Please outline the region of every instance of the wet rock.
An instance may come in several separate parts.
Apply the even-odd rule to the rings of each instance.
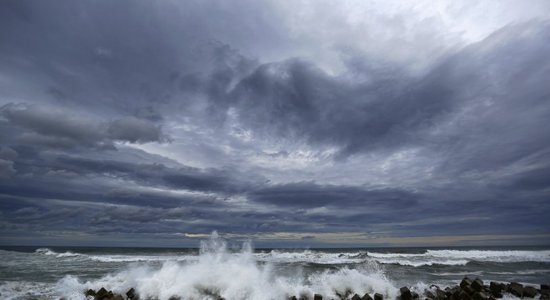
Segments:
[[[540,294],[541,293],[540,299],[550,299],[550,285],[548,284],[541,284]]]
[[[126,293],[127,298],[132,300],[136,297],[136,293],[134,288],[130,288]]]
[[[472,296],[470,296],[467,292],[464,291],[460,292],[460,299],[463,300],[472,300]]]
[[[112,296],[110,300],[125,300],[123,296],[118,294],[116,295],[114,295],[113,298]]]
[[[373,300],[371,296],[367,293],[365,293],[361,299],[362,300]]]
[[[484,292],[477,292],[473,295],[473,299],[476,300],[487,300],[488,297],[487,296]]]
[[[432,292],[430,290],[426,290],[424,294],[425,294],[426,298],[431,299],[436,299],[436,295]]]
[[[502,293],[504,288],[503,287],[500,283],[494,282],[490,282],[490,284],[489,288],[492,295],[496,298],[501,298],[503,297]]]
[[[509,292],[515,296],[518,297],[522,297],[523,295],[523,285],[516,282],[511,282],[508,288],[508,292]]]
[[[469,286],[473,283],[472,282],[468,277],[467,277],[463,278],[463,279],[460,284],[460,287],[464,289],[465,286]]]
[[[536,288],[529,286],[523,288],[523,297],[533,298],[538,294],[538,290]]]
[[[86,297],[91,296],[95,296],[96,294],[96,292],[92,289],[88,289],[85,293],[85,295]]]
[[[453,291],[450,297],[448,297],[452,300],[460,300],[461,298],[461,294],[463,291],[459,288],[455,288],[451,290]]]
[[[296,296],[292,296],[287,299],[289,300],[298,300]]]
[[[318,294],[314,294],[313,300],[322,300],[322,296]]]
[[[109,299],[109,300],[114,297],[112,291],[107,291],[103,286],[101,289],[97,291],[95,296],[94,299],[97,300],[102,300]]]
[[[482,280],[478,278],[477,278],[470,284],[471,288],[478,292],[482,292],[484,289],[484,285]]]
[[[471,285],[466,285],[461,289],[469,295],[473,295],[476,292]]]
[[[374,300],[383,300],[383,295],[379,293],[375,293],[374,296]]]
[[[437,298],[438,300],[442,300],[446,299],[446,293],[443,291],[439,289],[437,289],[436,292]]]
[[[412,294],[408,287],[401,287],[400,290],[401,300],[412,300]]]
[[[358,294],[354,294],[352,298],[350,299],[355,300],[360,300],[361,298]]]

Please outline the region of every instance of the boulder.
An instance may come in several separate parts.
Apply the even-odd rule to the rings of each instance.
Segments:
[[[476,291],[478,292],[482,292],[484,289],[484,285],[482,280],[478,278],[476,278],[471,284],[470,286]]]
[[[453,292],[451,296],[450,295],[450,299],[455,300],[459,300],[461,299],[461,295],[462,291],[460,288],[457,288],[452,290]]]
[[[474,290],[472,286],[470,285],[466,285],[461,289],[465,292],[469,295],[475,294],[474,293],[478,290]]]
[[[550,292],[550,284],[541,284],[540,287],[541,292],[543,290],[549,290]]]
[[[496,297],[496,298],[502,298],[502,294],[503,288],[501,284],[492,281],[490,284],[489,288],[492,295]],[[499,296],[500,294],[500,297]]]
[[[379,293],[375,293],[374,296],[374,300],[383,300],[383,295]]]
[[[373,300],[371,296],[367,293],[365,293],[361,299],[362,300]]]
[[[462,300],[472,300],[472,298],[467,292],[463,291],[462,290],[459,294],[459,298]]]
[[[100,300],[109,299],[113,298],[114,295],[113,295],[112,291],[107,291],[103,286],[101,289],[97,291],[95,296],[94,299],[96,300]]]
[[[298,300],[296,296],[292,296],[287,299],[289,300]]]
[[[425,290],[425,293],[424,293],[426,297],[426,298],[431,299],[436,299],[436,295],[431,291],[429,290]]]
[[[358,294],[354,294],[352,298],[350,299],[353,300],[361,300],[361,298]]]
[[[466,286],[470,286],[472,283],[472,281],[467,277],[463,278],[463,279],[460,284],[460,287],[463,288]]]
[[[443,291],[439,289],[437,289],[436,292],[437,298],[438,300],[442,300],[446,299],[446,293]]]
[[[400,290],[401,300],[412,300],[412,294],[408,287],[401,287]]]
[[[88,289],[85,293],[85,295],[86,297],[91,296],[95,296],[96,294],[96,292],[92,289]]]
[[[322,296],[318,294],[314,294],[313,300],[322,300]]]
[[[111,296],[111,300],[125,300],[123,296],[118,294],[114,295],[112,298]]]
[[[511,282],[508,288],[508,291],[515,296],[521,298],[523,295],[523,285],[516,282]]]
[[[487,300],[488,297],[487,296],[484,292],[477,292],[473,295],[473,299],[476,300]]]
[[[529,286],[523,288],[523,297],[533,298],[538,294],[538,290],[536,288]]]
[[[136,299],[137,295],[134,288],[130,288],[126,293],[127,298],[131,300]]]

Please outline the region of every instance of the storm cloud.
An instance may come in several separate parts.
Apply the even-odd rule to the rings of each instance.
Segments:
[[[220,1],[53,1],[4,1],[0,6],[0,236],[2,244],[72,244],[100,245],[117,237],[126,246],[154,240],[163,245],[196,245],[197,238],[214,230],[236,239],[254,238],[260,246],[336,246],[328,237],[336,235],[359,237],[364,245],[376,245],[382,241],[437,236],[477,236],[524,236],[516,243],[548,244],[550,203],[550,84],[550,20],[545,13],[550,7],[546,1],[535,1],[528,7],[505,1],[388,4],[383,1],[314,2],[248,1]]]

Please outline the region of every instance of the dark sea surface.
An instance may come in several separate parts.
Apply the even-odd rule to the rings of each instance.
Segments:
[[[434,284],[442,287],[458,283],[464,276],[479,277],[485,281],[516,281],[526,284],[537,285],[550,282],[550,247],[431,248],[313,249],[306,250],[272,249],[252,249],[249,244],[240,249],[228,249],[224,241],[217,239],[211,239],[203,244],[200,249],[40,247],[0,247],[0,299],[85,299],[83,292],[89,288],[98,289],[102,286],[123,293],[133,286],[142,295],[164,300],[174,295],[184,296],[184,299],[213,299],[211,294],[219,294],[228,299],[284,299],[289,295],[310,295],[318,293],[330,298],[348,289],[360,294],[378,292],[394,299],[400,286],[407,285],[420,292]]]

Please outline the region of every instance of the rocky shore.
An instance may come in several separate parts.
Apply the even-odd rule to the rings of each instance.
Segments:
[[[472,279],[465,277],[459,285],[442,289],[437,286],[433,285],[420,294],[407,287],[400,288],[399,293],[395,300],[494,300],[502,298],[506,295],[514,296],[518,298],[535,298],[543,300],[550,300],[550,284],[541,284],[540,287],[530,286],[525,286],[516,282],[505,283],[499,282],[491,282],[487,285],[480,278]],[[97,291],[90,289],[85,292],[87,299],[94,300],[150,300],[141,298],[133,287],[123,295],[102,288]],[[350,289],[342,293],[336,292],[337,298],[333,300],[384,300],[384,296],[379,293],[359,295]],[[316,300],[331,299],[318,294],[312,295],[299,295],[287,297],[287,300]],[[226,300],[222,295],[209,295],[211,299],[222,300]],[[170,300],[176,300],[185,299],[184,296],[173,295]]]

